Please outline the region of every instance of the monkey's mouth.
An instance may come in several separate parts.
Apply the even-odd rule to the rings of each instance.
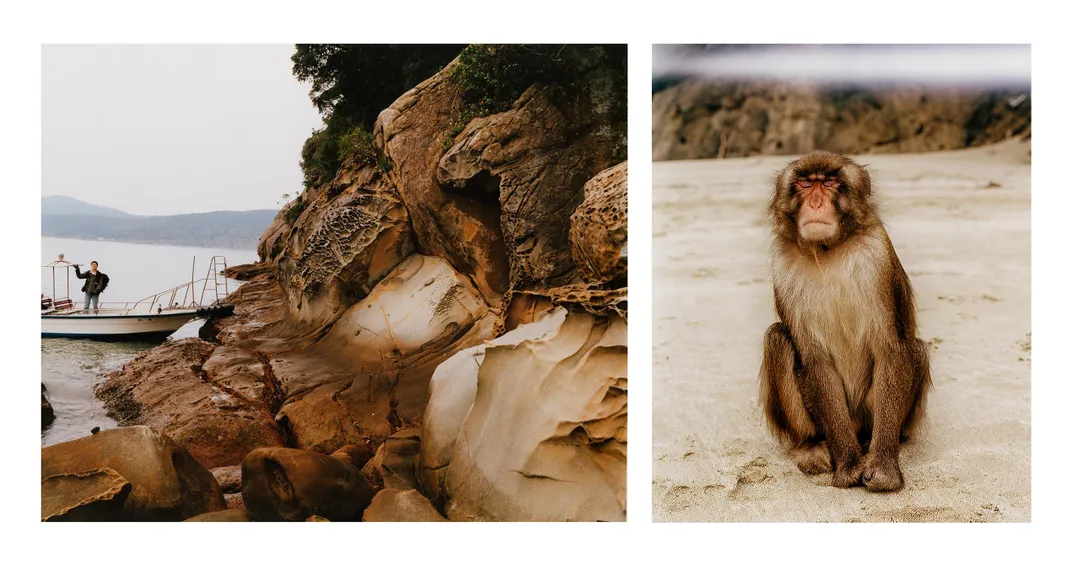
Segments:
[[[830,226],[834,225],[826,221],[816,220],[809,220],[811,221],[806,221],[802,223],[801,227],[806,227],[812,225],[817,225]]]

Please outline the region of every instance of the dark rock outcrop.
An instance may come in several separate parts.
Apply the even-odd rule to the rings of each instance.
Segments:
[[[185,522],[252,522],[253,520],[244,509],[234,508],[227,509],[203,514],[185,520]]]
[[[962,91],[905,87],[874,89],[853,89],[835,86],[753,83],[714,83],[691,79],[652,95],[653,160],[670,160],[750,156],[760,154],[796,155],[820,149],[843,153],[927,152],[976,146],[1030,134],[1031,105],[1029,93],[996,91]]]
[[[196,515],[225,508],[224,498],[214,477],[188,453],[168,437],[153,429],[139,426],[102,431],[91,436],[42,448],[42,518],[69,516],[84,520],[90,517],[94,520],[181,521]],[[96,505],[111,501],[121,502],[121,505]],[[125,485],[129,486],[129,492],[122,491]],[[81,511],[82,506],[90,507],[87,511]]]
[[[55,415],[53,407],[45,395],[46,390],[44,384],[42,384],[41,404],[42,430],[48,427],[55,421]]]
[[[360,471],[348,463],[332,457],[310,451],[284,448],[263,448],[251,452],[242,463],[242,496],[246,509],[256,521],[303,521],[314,514],[332,521],[358,521],[373,497],[373,491]]]

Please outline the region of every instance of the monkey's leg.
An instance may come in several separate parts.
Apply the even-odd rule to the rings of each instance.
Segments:
[[[864,460],[863,482],[870,491],[897,491],[904,487],[903,476],[899,466],[900,437],[909,417],[914,415],[915,409],[920,402],[925,376],[919,373],[920,358],[926,359],[926,351],[914,339],[887,350],[886,354],[876,355],[873,390],[873,433],[870,449]]]
[[[802,472],[815,474],[832,471],[829,451],[804,404],[796,376],[800,361],[787,327],[781,323],[775,323],[768,328],[765,337],[763,362],[760,375],[761,385],[761,398],[769,426],[778,438],[789,447],[789,454]]]
[[[834,472],[832,484],[837,487],[851,487],[859,484],[863,472],[862,449],[856,435],[857,426],[850,416],[843,386],[828,355],[817,349],[808,350],[802,347],[800,352],[803,372],[797,378],[805,407],[826,437]]]

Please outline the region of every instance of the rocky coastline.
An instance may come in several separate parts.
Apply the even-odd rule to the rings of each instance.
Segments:
[[[198,338],[170,341],[144,353],[104,379],[95,392],[121,427],[42,449],[42,520],[341,521],[620,521],[626,519],[627,396],[627,164],[621,161],[621,130],[606,129],[608,100],[626,96],[610,91],[597,68],[586,74],[579,97],[564,105],[537,83],[524,92],[509,110],[472,119],[454,135],[462,94],[449,77],[458,60],[407,92],[381,112],[373,130],[378,161],[348,160],[330,182],[305,190],[297,213],[293,202],[283,208],[260,239],[258,263],[228,268],[228,275],[246,282],[228,298],[235,314],[205,321]]]

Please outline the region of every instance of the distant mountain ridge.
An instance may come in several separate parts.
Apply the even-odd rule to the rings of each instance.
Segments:
[[[277,214],[277,210],[220,211],[162,216],[138,216],[116,209],[95,205],[65,196],[44,196],[42,200],[42,236],[155,244],[165,244],[238,249],[255,249],[263,231]]]

